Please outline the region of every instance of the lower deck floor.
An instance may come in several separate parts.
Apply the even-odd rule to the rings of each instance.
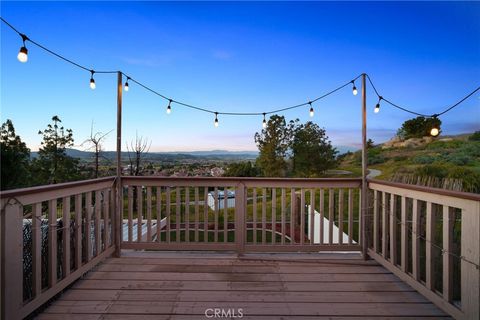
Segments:
[[[221,318],[272,319],[416,319],[423,317],[448,318],[446,314],[394,275],[373,260],[365,261],[357,254],[348,253],[276,254],[246,254],[240,257],[233,253],[203,252],[179,252],[123,251],[121,258],[109,258],[80,279],[39,315],[37,319],[65,320],[70,319],[95,320],[102,319],[144,319],[148,320],[179,319],[217,319]]]

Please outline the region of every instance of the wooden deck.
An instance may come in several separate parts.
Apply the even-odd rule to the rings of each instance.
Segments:
[[[215,319],[215,309],[222,309],[233,318],[260,319],[380,319],[390,318],[401,319],[426,317],[435,318],[449,318],[446,314],[394,275],[374,261],[363,261],[358,254],[327,253],[319,254],[249,254],[239,257],[234,253],[153,252],[133,252],[123,251],[121,258],[109,258],[78,281],[38,316],[37,319],[80,319],[84,320],[103,319],[156,319]]]

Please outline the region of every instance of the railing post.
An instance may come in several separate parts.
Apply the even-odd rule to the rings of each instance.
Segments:
[[[120,257],[121,253],[121,234],[123,219],[123,191],[121,179],[122,170],[121,165],[121,142],[122,120],[122,73],[119,71],[117,75],[117,129],[116,162],[117,166],[116,171],[115,202],[115,222],[114,224],[115,254],[116,257]]]
[[[21,319],[20,310],[23,304],[23,234],[22,230],[23,224],[23,212],[22,205],[15,200],[10,199],[5,206],[2,219],[2,255],[1,259],[2,269],[2,293],[1,295],[3,299],[1,304],[2,308],[2,319],[13,319],[11,320]]]
[[[246,196],[245,187],[244,183],[240,183],[235,186],[235,240],[238,254],[241,255],[245,252],[246,230],[246,218],[245,220],[246,212]]]
[[[367,259],[367,250],[368,246],[367,239],[367,232],[366,228],[367,224],[366,220],[368,205],[367,199],[368,197],[367,179],[366,181],[367,173],[367,147],[366,140],[367,142],[366,111],[366,75],[364,72],[362,75],[362,178],[361,201],[361,208],[360,212],[361,218],[361,232],[360,239],[362,247],[362,252],[364,259]]]
[[[461,255],[463,259],[461,261],[461,299],[462,309],[466,319],[480,319],[480,272],[479,268],[480,262],[480,201],[472,201],[468,207],[462,209],[461,236]]]

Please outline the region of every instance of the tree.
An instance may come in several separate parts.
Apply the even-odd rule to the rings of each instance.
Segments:
[[[92,149],[94,150],[94,177],[98,179],[99,173],[99,161],[100,155],[102,151],[102,142],[111,131],[105,134],[100,133],[102,132],[97,132],[93,135],[93,123],[92,121],[90,137],[84,141],[81,145],[88,144],[91,146],[87,148],[87,150]]]
[[[142,159],[145,153],[148,153],[151,145],[151,140],[149,144],[147,139],[140,137],[136,134],[135,140],[130,142],[130,148],[128,144],[126,144],[129,160],[130,165],[129,167],[130,175],[139,176],[142,170],[141,169]]]
[[[336,163],[335,158],[337,151],[331,144],[326,135],[326,131],[313,122],[310,121],[306,123],[296,126],[291,146],[292,152],[293,172],[294,176],[301,177],[316,177],[321,175],[327,170],[335,167]]]
[[[417,138],[421,138],[425,136],[429,136],[432,128],[434,127],[438,128],[440,133],[441,120],[435,117],[430,117],[426,118],[422,116],[419,116],[416,118],[408,120],[403,123],[401,128],[397,132],[397,136],[403,139]]]
[[[73,131],[70,129],[64,129],[58,116],[52,116],[52,124],[48,124],[46,129],[37,133],[43,136],[42,146],[39,150],[38,154],[38,158],[33,161],[33,166],[34,176],[36,180],[36,184],[52,184],[82,179],[78,160],[67,155],[66,148],[72,146],[74,141],[73,136]]]
[[[259,133],[255,133],[255,141],[259,150],[259,155],[257,159],[257,166],[261,169],[263,176],[272,177],[286,176],[288,164],[286,160],[289,148],[295,122],[291,121],[287,126],[284,116],[272,115],[269,120],[266,128]]]
[[[237,162],[229,164],[223,176],[230,177],[254,177],[258,176],[259,171],[257,167],[249,161],[245,162]]]
[[[16,188],[29,186],[30,149],[27,148],[25,143],[21,141],[20,136],[16,135],[12,121],[8,118],[5,123],[2,124],[0,131],[1,178],[0,185],[2,190],[12,189]]]

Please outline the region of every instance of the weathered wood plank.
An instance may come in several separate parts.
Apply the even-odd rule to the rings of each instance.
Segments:
[[[128,242],[132,242],[133,240],[133,188],[130,184],[128,187]]]
[[[57,282],[57,199],[49,200],[49,217],[48,221],[49,225],[48,232],[48,286],[53,287]]]
[[[42,203],[37,203],[33,205],[32,222],[32,259],[33,293],[34,297],[38,296],[41,292],[42,288],[42,272],[41,268],[42,250],[42,232],[41,228],[42,210]]]
[[[293,315],[298,314],[315,316],[324,314],[331,315],[344,315],[355,316],[359,314],[367,316],[443,316],[446,315],[431,304],[409,304],[407,309],[404,304],[392,303],[343,303],[339,306],[335,304],[317,302],[313,303],[291,302],[289,304],[272,302],[267,303],[258,301],[256,302],[220,302],[214,307],[226,309],[243,309],[253,315],[265,315],[274,316]],[[64,301],[60,300],[52,305],[47,311],[49,313],[89,313],[130,314],[171,314],[173,309],[176,314],[195,314],[205,316],[205,305],[201,302],[178,302],[173,304],[172,302],[130,301],[123,301],[120,303],[111,303],[103,301],[93,304],[89,301]]]
[[[70,272],[70,215],[70,197],[64,197],[62,201],[63,210],[62,211],[63,215],[62,220],[63,224],[62,241],[62,251],[63,255],[62,257],[63,273],[63,277],[69,276]]]

